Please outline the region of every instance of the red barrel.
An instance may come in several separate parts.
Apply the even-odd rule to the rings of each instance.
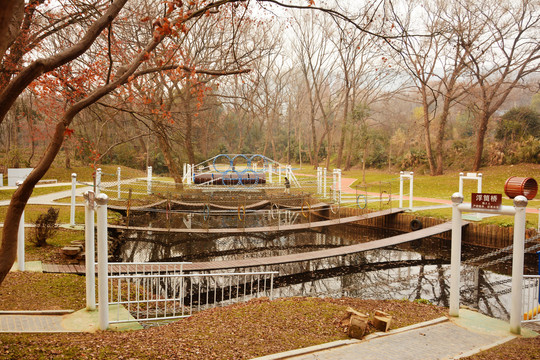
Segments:
[[[506,180],[504,187],[505,194],[512,199],[519,195],[525,196],[528,200],[532,200],[536,196],[538,189],[538,185],[534,178],[526,177],[511,177]]]

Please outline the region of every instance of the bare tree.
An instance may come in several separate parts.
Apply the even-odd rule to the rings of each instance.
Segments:
[[[465,50],[469,61],[468,69],[475,82],[474,87],[470,93],[476,100],[475,107],[477,125],[476,142],[476,151],[473,164],[473,170],[477,171],[481,167],[484,144],[489,122],[492,117],[505,101],[513,89],[520,87],[523,79],[539,70],[540,66],[540,43],[538,39],[538,34],[540,22],[540,4],[536,1],[523,0],[519,1],[491,1],[486,0],[480,2],[472,1],[463,3],[469,19],[476,19],[475,25],[483,30],[480,36],[476,35],[477,29],[470,26],[459,29],[459,41]]]

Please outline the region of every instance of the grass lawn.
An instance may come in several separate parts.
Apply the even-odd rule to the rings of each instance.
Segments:
[[[54,193],[68,190],[72,190],[70,185],[59,185],[57,186],[38,186],[33,190],[32,196],[36,196]],[[12,196],[16,189],[0,189],[0,200],[9,200]]]

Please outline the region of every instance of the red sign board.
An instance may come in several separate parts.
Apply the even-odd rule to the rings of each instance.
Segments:
[[[472,193],[471,200],[471,209],[484,209],[499,210],[501,206],[502,200],[502,194],[475,193]]]

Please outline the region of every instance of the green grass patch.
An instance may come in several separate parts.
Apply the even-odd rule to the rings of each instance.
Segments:
[[[62,191],[71,190],[71,185],[60,185],[58,186],[42,186],[44,187],[39,186],[35,187],[33,191],[32,196],[36,196],[49,194],[58,192]],[[0,189],[0,200],[10,200],[12,196],[16,189]]]
[[[452,208],[444,208],[442,209],[432,209],[413,212],[419,216],[432,217],[442,219],[450,221],[452,218]],[[485,224],[493,224],[505,227],[513,226],[514,222],[514,216],[501,215],[490,217],[484,218],[478,223]],[[526,228],[537,228],[538,224],[538,214],[527,213],[526,216]],[[466,213],[471,215],[474,213]]]
[[[451,195],[459,190],[459,175],[460,171],[448,170],[443,176],[432,176],[420,174],[414,174],[414,196],[446,199],[450,199]],[[540,172],[540,164],[520,164],[518,165],[511,165],[497,166],[482,168],[479,172],[483,174],[482,187],[482,192],[489,193],[504,193],[504,185],[507,179],[512,176],[525,177],[537,177]],[[393,193],[395,188],[399,193],[399,172],[390,172],[370,169],[366,171],[366,183],[386,182],[389,181],[393,184]],[[477,191],[477,182],[473,180],[463,180],[464,187],[465,201],[470,201],[470,194]],[[343,177],[347,177],[358,178],[352,185],[360,185],[362,182],[362,170],[354,170],[352,171],[343,172]],[[407,195],[408,187],[409,182],[405,178],[404,185],[404,190]],[[540,194],[532,201],[540,206]],[[530,207],[535,207],[532,203]]]
[[[91,166],[82,166],[78,167],[74,167],[70,169],[59,167],[50,168],[42,179],[55,179],[60,182],[71,182],[71,174],[73,173],[77,174],[77,180],[89,183],[93,183],[93,175],[95,171]],[[103,176],[102,177],[102,181],[116,181],[117,177],[117,165],[102,165],[101,167]],[[129,168],[130,167],[121,166],[121,179],[128,179],[146,176],[146,171]]]

